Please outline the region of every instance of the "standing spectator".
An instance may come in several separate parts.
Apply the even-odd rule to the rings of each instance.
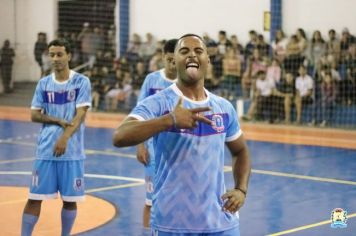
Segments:
[[[157,47],[157,41],[151,33],[146,33],[146,39],[141,45],[138,52],[141,59],[143,59],[144,64],[146,68],[147,68],[149,61],[156,51]]]
[[[303,64],[303,57],[301,54],[301,50],[300,46],[298,42],[298,38],[296,35],[292,35],[287,45],[287,50],[286,57],[284,60],[284,67],[286,71],[291,73],[295,76],[296,76],[298,72],[298,68]]]
[[[270,45],[264,40],[264,36],[261,34],[259,34],[257,38],[257,42],[256,46],[258,50],[259,50],[262,57],[269,57],[273,54],[270,53],[272,53],[272,49]]]
[[[273,56],[273,57],[277,58],[280,62],[281,63],[283,63],[283,61],[286,55],[287,51],[287,47],[288,41],[284,34],[285,33],[281,30],[277,30],[276,32],[274,41],[272,42]]]
[[[309,59],[309,46],[305,31],[301,28],[298,28],[296,32],[297,41],[299,46],[301,57],[302,55],[303,61],[306,60],[308,61]]]
[[[332,78],[332,77],[331,73],[326,73],[323,79],[321,86],[321,90],[322,108],[322,120],[323,120],[319,126],[323,127],[327,125],[332,121],[335,104],[337,93],[336,85]]]
[[[334,29],[330,29],[328,33],[329,39],[326,44],[327,54],[328,56],[333,58],[336,62],[339,62],[340,56],[340,41],[337,39],[335,30]]]
[[[299,124],[301,123],[302,110],[304,105],[309,105],[313,103],[313,94],[314,82],[312,78],[307,73],[307,71],[304,65],[301,65],[299,69],[299,75],[296,79],[295,83],[296,93],[296,98],[295,100],[297,117],[296,118],[296,123]]]
[[[347,56],[349,48],[351,45],[356,43],[356,39],[355,36],[351,35],[347,27],[342,30],[342,34],[340,42],[341,57],[342,63],[346,56]]]
[[[253,53],[257,46],[258,42],[257,43],[258,39],[256,38],[258,38],[257,34],[255,30],[250,30],[249,33],[250,40],[249,41],[246,45],[245,48],[245,58],[249,57],[254,54]]]
[[[41,70],[41,77],[45,76],[44,75],[43,73],[44,71],[43,67],[42,55],[47,48],[47,37],[46,33],[42,32],[39,32],[37,35],[37,40],[35,43],[34,49],[34,53],[35,59],[39,66]]]
[[[52,70],[52,64],[51,59],[49,55],[49,50],[47,49],[43,52],[42,57],[42,65],[43,73],[42,71],[43,76],[46,76],[50,74]]]
[[[78,42],[80,42],[81,48],[81,60],[84,64],[85,63],[89,61],[92,63],[94,63],[95,56],[95,52],[93,44],[93,33],[88,22],[84,22],[86,23],[83,23],[83,27],[81,31],[78,35]],[[93,65],[94,64],[91,64],[91,68]]]
[[[222,82],[223,86],[224,89],[227,93],[225,97],[231,101],[238,96],[241,95],[240,87],[241,81],[241,63],[240,58],[236,56],[234,49],[230,48],[228,48],[223,60],[223,78]]]
[[[10,47],[10,42],[9,40],[5,40],[3,46],[0,50],[0,60],[1,72],[2,82],[4,90],[4,93],[10,93],[14,90],[11,87],[12,78],[12,69],[14,61],[15,53],[14,49]]]
[[[319,73],[317,73],[318,66],[322,57],[322,56],[326,54],[326,45],[324,40],[320,32],[318,30],[314,32],[312,37],[310,49],[310,53],[311,65],[313,66],[314,70],[313,76],[314,76]]]

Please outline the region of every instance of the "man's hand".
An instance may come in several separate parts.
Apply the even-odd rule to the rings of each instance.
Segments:
[[[198,126],[198,122],[203,122],[207,124],[211,125],[211,120],[207,119],[207,118],[200,114],[200,112],[210,111],[212,109],[209,107],[201,107],[197,108],[187,109],[183,107],[183,99],[184,98],[180,97],[178,103],[175,108],[173,112],[173,114],[175,117],[175,122],[176,122],[175,126],[178,128],[190,129],[194,128]]]
[[[237,189],[232,189],[234,190],[230,190],[223,195],[221,197],[224,202],[223,210],[226,211],[233,213],[237,212],[243,205],[245,201],[245,196],[241,191]]]
[[[57,140],[57,141],[54,147],[53,154],[55,157],[59,157],[64,154],[66,150],[67,144],[68,139],[66,137],[62,136]]]
[[[75,125],[71,122],[65,121],[66,120],[61,120],[57,123],[64,129],[70,126],[71,126]]]
[[[146,166],[149,162],[150,159],[149,154],[147,149],[143,143],[142,143],[138,145],[137,146],[137,160]]]

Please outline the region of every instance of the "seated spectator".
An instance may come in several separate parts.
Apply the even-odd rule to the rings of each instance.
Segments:
[[[284,118],[285,124],[289,124],[291,122],[291,118],[290,118],[292,102],[294,97],[295,89],[295,85],[293,75],[292,73],[286,73],[284,78],[276,85],[276,89],[274,90],[274,94],[277,98],[276,97],[277,109],[277,114],[283,114],[283,110],[284,112]],[[283,109],[279,108],[283,107]],[[280,105],[283,104],[282,106]]]
[[[110,89],[106,94],[105,96],[105,100],[106,110],[115,111],[117,111],[119,102],[124,102],[125,108],[128,108],[129,101],[132,91],[132,84],[131,86],[132,81],[131,76],[129,72],[125,72],[123,80],[116,83],[114,88]]]
[[[297,117],[296,118],[296,123],[299,124],[301,123],[301,118],[303,106],[308,105],[313,103],[313,94],[314,82],[312,78],[307,73],[307,71],[304,65],[301,65],[299,69],[299,75],[296,79],[295,84],[296,94],[296,98],[295,100]]]
[[[246,115],[242,116],[242,120],[249,121],[255,118],[262,119],[267,119],[271,123],[275,117],[275,112],[273,112],[272,103],[273,105],[273,92],[275,85],[273,81],[266,79],[266,72],[262,70],[257,72],[255,85],[254,83],[253,88],[253,95],[250,106]]]
[[[333,118],[333,114],[335,109],[335,104],[337,93],[336,85],[332,78],[332,77],[331,73],[326,73],[323,79],[321,86],[322,106],[322,122],[319,126],[324,127],[329,124],[330,124]]]
[[[263,71],[259,71],[257,75],[256,83],[257,111],[257,118],[262,120],[266,120],[270,123],[273,123],[275,118],[276,118],[276,109],[274,106],[274,101],[273,92],[275,89],[275,84],[273,80],[269,79],[266,78],[266,73]]]
[[[276,59],[276,58],[272,60],[272,64],[268,66],[266,76],[268,80],[275,81],[273,82],[277,85],[280,81],[281,77],[281,72],[282,72],[278,59]]]

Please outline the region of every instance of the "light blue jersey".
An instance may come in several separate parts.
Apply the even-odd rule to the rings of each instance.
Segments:
[[[162,69],[151,73],[147,75],[141,88],[139,97],[138,98],[138,103],[147,97],[152,95],[172,85],[176,80],[171,80],[166,78],[165,74],[164,69]],[[145,167],[145,171],[146,193],[146,205],[152,206],[152,193],[154,187],[152,183],[154,175],[154,168],[155,164],[154,160],[153,139],[151,138],[145,142],[145,146],[147,149],[150,157],[149,162]]]
[[[91,88],[89,79],[82,75],[73,71],[70,71],[69,81],[60,82],[55,79],[55,74],[53,73],[43,78],[38,82],[31,106],[31,109],[42,110],[44,114],[68,121],[72,120],[76,114],[76,108],[86,106],[91,107]],[[36,155],[37,159],[62,161],[65,160],[80,160],[85,159],[84,146],[84,124],[82,123],[78,129],[68,141],[66,150],[64,154],[58,158],[53,155],[53,149],[58,139],[64,131],[62,127],[54,124],[43,124],[39,135]]]
[[[171,128],[154,136],[153,140],[155,149],[155,162],[156,171],[154,181],[155,187],[151,212],[151,225],[153,229],[166,232],[185,233],[211,233],[225,231],[238,227],[239,223],[237,215],[222,211],[223,202],[220,197],[226,192],[224,177],[224,156],[225,142],[235,141],[242,133],[235,110],[230,102],[207,91],[207,99],[203,101],[193,101],[183,95],[175,84],[174,84],[168,88],[140,102],[132,111],[129,116],[133,117],[139,120],[147,120],[161,116],[173,110],[178,103],[179,97],[183,97],[183,107],[187,108],[204,107],[209,106],[213,110],[203,113],[207,118],[213,121],[213,126],[200,122],[197,128],[192,130]]]

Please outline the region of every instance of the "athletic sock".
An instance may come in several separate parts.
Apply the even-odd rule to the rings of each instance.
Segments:
[[[62,209],[61,215],[62,225],[62,236],[69,236],[73,225],[77,214],[77,210],[67,210],[63,208]]]
[[[22,217],[22,221],[21,236],[31,236],[35,225],[37,222],[39,217],[31,214],[28,214],[24,213]]]

